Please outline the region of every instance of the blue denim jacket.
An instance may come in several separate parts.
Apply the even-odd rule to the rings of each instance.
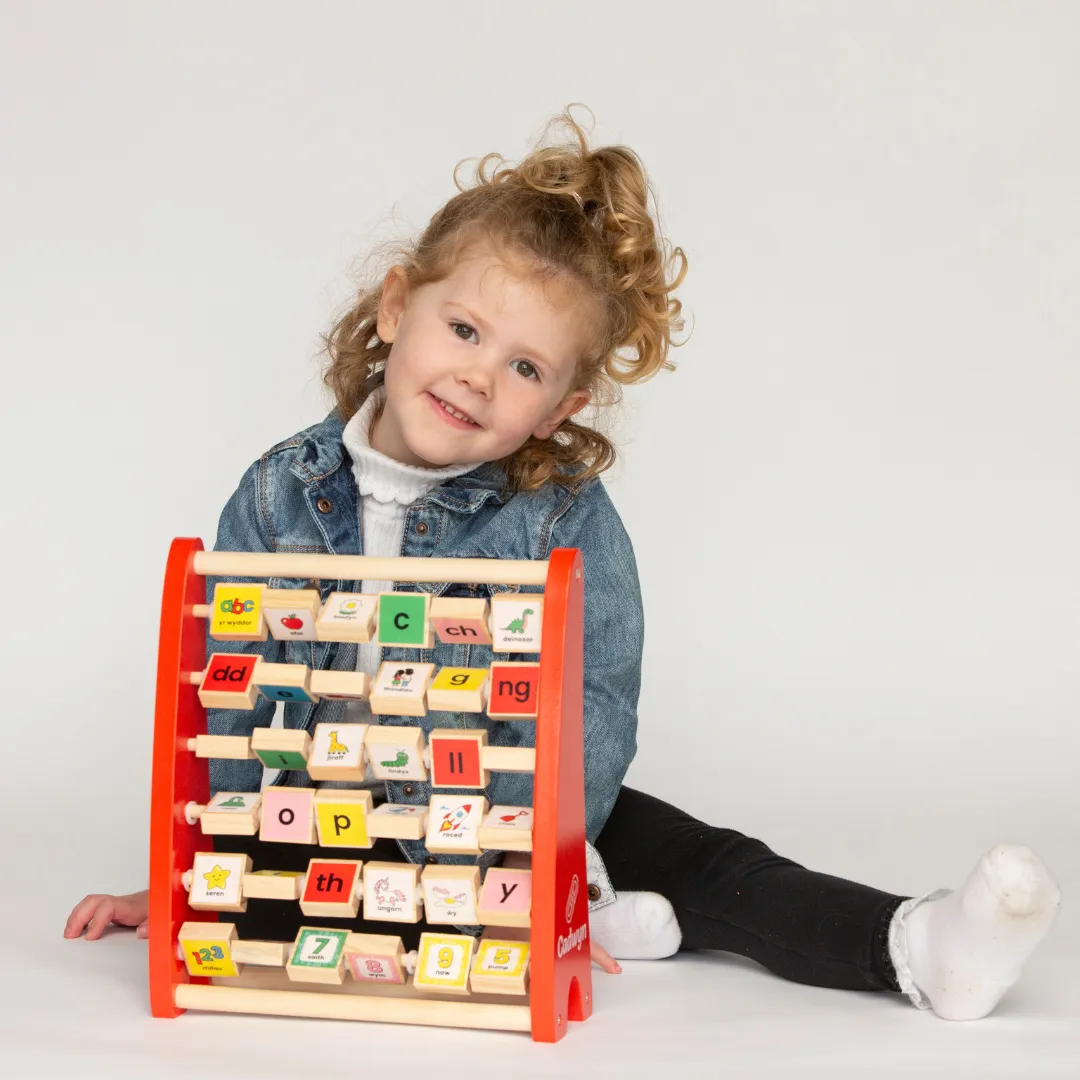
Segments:
[[[556,546],[580,548],[584,567],[584,730],[587,850],[592,910],[615,899],[601,862],[591,846],[608,818],[636,748],[637,709],[643,641],[643,613],[635,558],[628,535],[601,481],[551,483],[536,492],[506,493],[504,472],[491,462],[434,489],[407,509],[400,555],[545,560]],[[359,499],[350,457],[342,442],[343,422],[336,413],[272,448],[248,468],[220,517],[215,550],[362,554]],[[265,660],[306,664],[313,669],[354,670],[357,646],[347,643],[268,640],[264,642],[229,642],[228,651],[259,652]],[[491,721],[484,715],[438,712],[416,719],[427,735],[433,727],[487,727],[489,746],[534,746],[535,724]],[[259,791],[263,766],[256,760],[210,759],[211,791]],[[249,735],[254,727],[271,725],[276,704],[260,697],[254,710],[208,710],[212,734]],[[493,772],[485,794],[490,804],[532,805],[532,774]],[[418,658],[439,666],[484,667],[492,661],[489,646],[438,643]],[[286,703],[284,726],[312,731],[315,724],[342,718],[343,701],[322,699],[319,703]],[[486,596],[513,586],[397,582],[398,590],[425,589],[435,595]],[[427,805],[432,790],[425,781],[388,781],[387,801]],[[269,588],[317,588],[324,600],[332,590],[359,591],[360,581],[271,579]],[[422,841],[398,841],[409,861],[422,862],[427,854]],[[284,772],[276,783],[305,786],[312,782],[305,771]],[[384,646],[382,660],[417,659],[417,651]],[[478,861],[482,867],[499,861],[499,853],[485,851]],[[379,724],[401,723],[401,717],[380,715]],[[474,861],[465,856],[441,856],[439,861]],[[208,597],[216,581],[207,580]]]

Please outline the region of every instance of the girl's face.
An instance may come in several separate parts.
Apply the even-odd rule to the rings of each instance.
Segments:
[[[380,339],[392,345],[385,369],[385,406],[369,437],[373,448],[399,461],[424,468],[499,460],[519,449],[531,435],[547,439],[567,416],[577,412],[589,401],[588,391],[570,389],[587,343],[586,312],[563,282],[537,282],[483,246],[467,250],[448,278],[409,290],[402,269],[392,268],[384,283],[377,327]]]

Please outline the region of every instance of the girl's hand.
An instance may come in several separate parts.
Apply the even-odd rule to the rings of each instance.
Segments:
[[[75,906],[68,918],[64,932],[65,938],[77,938],[86,930],[85,939],[94,940],[100,938],[108,926],[113,923],[123,926],[137,926],[137,937],[144,938],[148,937],[148,914],[149,890],[120,896],[93,894],[87,896]]]
[[[621,967],[615,959],[593,939],[590,937],[591,960],[598,965],[605,971],[614,974],[621,973]]]

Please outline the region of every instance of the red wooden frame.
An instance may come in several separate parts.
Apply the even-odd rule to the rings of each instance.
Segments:
[[[194,557],[204,546],[198,538],[177,538],[171,544],[165,576],[161,614],[156,695],[150,828],[149,977],[151,1012],[156,1017],[175,1017],[184,1011],[175,1005],[174,986],[191,981],[206,983],[208,979],[193,980],[177,954],[177,936],[182,923],[189,920],[216,921],[216,912],[196,912],[189,907],[181,875],[192,866],[202,831],[186,823],[184,808],[189,800],[205,806],[209,798],[209,765],[186,748],[188,739],[206,732],[206,714],[187,673],[203,670],[206,662],[205,620],[194,617],[193,605],[205,603],[205,579],[194,572]]]
[[[539,709],[536,721],[530,981],[531,1034],[535,1041],[554,1042],[562,1038],[570,1022],[587,1019],[593,1010],[585,853],[583,738],[583,568],[579,549],[558,549],[551,553],[545,587],[544,625],[540,659]],[[175,988],[182,983],[210,981],[192,978],[177,953],[177,934],[184,920],[216,920],[216,913],[190,909],[181,877],[190,868],[203,834],[186,822],[184,808],[189,801],[205,805],[209,798],[208,763],[188,750],[188,739],[206,731],[206,713],[188,676],[205,667],[207,621],[193,615],[193,606],[205,603],[205,579],[194,570],[194,557],[204,546],[198,538],[176,538],[170,547],[162,599],[156,698],[150,836],[149,981],[151,1011],[155,1017],[176,1017],[185,1010],[176,1006]]]

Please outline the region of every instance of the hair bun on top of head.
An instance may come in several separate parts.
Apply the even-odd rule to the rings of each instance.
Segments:
[[[438,281],[451,274],[463,250],[481,241],[520,257],[543,278],[566,281],[574,303],[589,306],[587,322],[590,334],[577,369],[574,389],[587,389],[596,407],[617,402],[621,386],[646,380],[661,370],[675,367],[669,358],[674,332],[682,329],[681,303],[674,295],[688,268],[682,248],[672,248],[663,236],[650,201],[655,202],[643,164],[630,147],[612,145],[593,148],[570,107],[548,124],[537,146],[515,165],[496,152],[460,162],[453,175],[458,192],[436,211],[415,242],[393,248],[395,259],[412,287]],[[344,417],[351,416],[378,382],[391,347],[377,336],[377,320],[382,291],[382,276],[363,287],[351,309],[339,319],[325,339],[330,362],[324,376]],[[581,482],[607,469],[615,459],[615,448],[605,436],[575,419],[567,419],[549,440],[530,440],[503,463],[514,490],[535,488],[570,467]],[[475,165],[473,183],[462,184],[459,173],[468,160]],[[561,140],[549,138],[555,130],[565,133]]]

